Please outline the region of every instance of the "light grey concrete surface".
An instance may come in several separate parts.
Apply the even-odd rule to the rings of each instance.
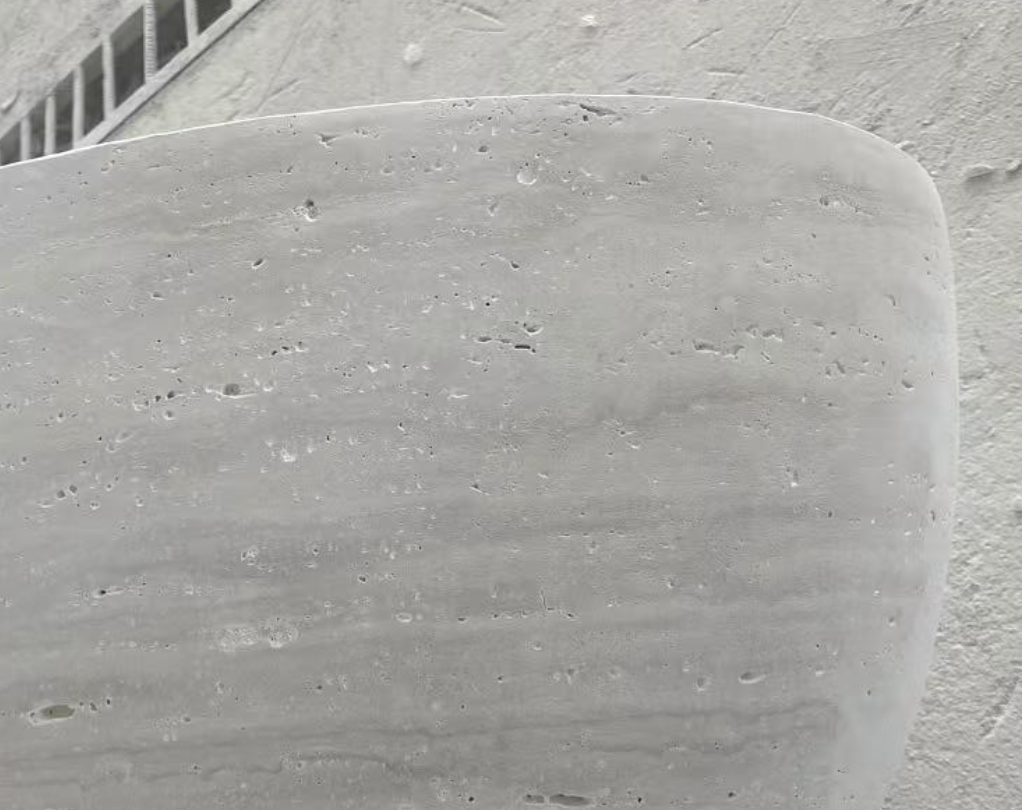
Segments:
[[[783,0],[632,2],[624,0],[439,3],[355,0],[351,2],[266,0],[262,9],[143,111],[123,133],[133,135],[242,117],[379,101],[493,93],[559,91],[660,93],[725,98],[821,112],[872,130],[914,155],[933,173],[947,211],[957,275],[962,394],[962,453],[957,526],[946,606],[927,696],[908,748],[908,758],[888,797],[888,810],[1014,810],[1022,804],[1022,700],[1016,692],[1022,667],[1022,518],[1017,463],[1022,447],[1022,414],[1016,404],[1022,378],[1018,359],[1022,304],[1018,281],[1022,234],[1018,226],[1022,117],[1017,98],[1022,7],[1010,0],[915,0]],[[0,36],[13,43],[27,30],[38,47],[3,52],[0,86],[15,90],[14,75],[29,75],[49,42],[23,3],[16,13],[0,17]],[[30,4],[67,10],[59,25],[69,25],[74,7],[88,12],[98,4],[49,1]],[[966,179],[987,165],[989,174]]]
[[[109,145],[9,167],[0,172],[4,484],[0,500],[4,665],[0,678],[0,804],[13,810],[53,807],[320,807],[561,806],[875,810],[900,758],[930,663],[951,540],[958,414],[952,269],[941,205],[929,176],[909,156],[870,134],[814,116],[723,103],[630,96],[564,96],[407,104],[267,119]]]

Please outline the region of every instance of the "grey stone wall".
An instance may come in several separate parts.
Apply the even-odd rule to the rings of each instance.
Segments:
[[[947,210],[957,268],[963,421],[957,533],[944,617],[927,697],[901,773],[888,798],[889,810],[1015,810],[1022,802],[1022,699],[1016,692],[1022,670],[1022,495],[1018,458],[1022,457],[1022,365],[1018,361],[1022,306],[1018,256],[1022,256],[1022,170],[1022,108],[1017,99],[1022,6],[1010,0],[898,0],[679,0],[652,2],[633,0],[481,0],[474,2],[406,0],[267,0],[120,128],[121,137],[269,114],[416,98],[561,91],[662,94],[729,99],[818,112],[874,131],[914,154],[935,177]],[[0,103],[18,89],[30,95],[48,67],[41,55],[64,50],[88,37],[95,20],[122,4],[117,0],[71,3],[66,0],[33,0],[0,21]]]

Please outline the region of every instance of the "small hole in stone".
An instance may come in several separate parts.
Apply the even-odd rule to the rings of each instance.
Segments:
[[[42,717],[49,720],[60,719],[66,719],[71,717],[75,714],[75,709],[65,704],[58,704],[45,707],[39,713]]]

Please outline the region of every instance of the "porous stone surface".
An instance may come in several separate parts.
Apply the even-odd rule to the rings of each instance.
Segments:
[[[117,136],[134,136],[253,116],[334,108],[379,101],[539,92],[634,93],[718,98],[821,113],[875,132],[913,155],[933,176],[945,206],[955,266],[961,366],[962,452],[948,592],[923,708],[912,733],[904,766],[889,793],[887,810],[1016,810],[1022,803],[1022,689],[1022,493],[1017,469],[1022,447],[1022,373],[1017,336],[1022,332],[1022,294],[1017,257],[1022,254],[1020,145],[1022,107],[1016,99],[1022,5],[1012,0],[671,0],[638,4],[633,0],[444,0],[427,3],[410,0],[267,0],[130,120]],[[35,0],[12,4],[11,13],[0,15],[0,127],[7,128],[138,4],[132,0]],[[971,168],[986,165],[995,170],[973,178]]]
[[[929,177],[907,154],[871,135],[820,117],[729,104],[630,96],[554,96],[402,104],[268,119],[98,147],[0,170],[3,316],[0,320],[0,542],[4,665],[0,672],[0,796],[5,807],[317,807],[514,806],[876,808],[898,762],[929,664],[951,534],[957,424],[957,362],[951,265],[941,208]]]

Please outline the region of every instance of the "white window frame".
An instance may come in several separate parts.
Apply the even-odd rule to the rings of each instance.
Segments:
[[[138,11],[137,6],[125,17],[113,20],[99,42],[103,53],[104,119],[86,134],[82,132],[84,125],[84,74],[81,63],[98,47],[96,40],[90,41],[77,60],[61,65],[60,77],[73,75],[72,126],[71,150],[103,142],[181,72],[264,0],[233,0],[230,8],[200,33],[198,28],[197,0],[184,0],[187,40],[186,46],[161,67],[157,68],[157,26],[155,0],[142,0],[143,24],[144,82],[117,106],[114,94],[114,55],[112,35],[124,20]],[[46,156],[56,152],[56,122],[54,92],[52,88],[46,95],[26,98],[7,114],[0,116],[0,134],[5,134],[18,125],[21,129],[21,154],[16,156],[3,155],[3,161],[12,163],[30,159],[26,139],[30,132],[29,115],[42,99],[46,104],[44,143]],[[54,89],[64,79],[60,78],[54,85]]]

